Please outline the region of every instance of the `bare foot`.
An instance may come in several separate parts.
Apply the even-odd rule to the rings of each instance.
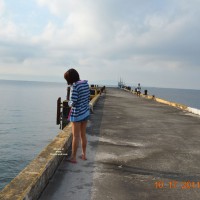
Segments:
[[[67,163],[68,162],[75,164],[77,163],[77,161],[72,159],[67,159]]]
[[[82,156],[81,154],[79,158],[83,160],[87,160],[86,156],[82,154]]]

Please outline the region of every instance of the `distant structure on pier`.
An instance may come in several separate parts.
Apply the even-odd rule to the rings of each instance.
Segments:
[[[120,77],[120,81],[118,81],[118,87],[120,88],[124,88],[125,87],[125,83],[123,82],[121,78]]]

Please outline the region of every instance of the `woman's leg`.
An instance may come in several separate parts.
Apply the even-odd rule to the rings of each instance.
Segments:
[[[72,143],[72,152],[71,161],[76,161],[76,155],[78,147],[80,136],[80,127],[81,123],[79,122],[72,122],[72,132],[73,136]]]
[[[82,159],[85,160],[86,160],[86,148],[87,144],[86,131],[87,121],[83,121],[82,123],[81,121],[81,127],[80,125],[81,129],[80,127],[81,131],[80,129],[81,136],[81,140],[82,150]]]

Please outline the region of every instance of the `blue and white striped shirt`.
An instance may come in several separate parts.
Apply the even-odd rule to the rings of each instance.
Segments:
[[[74,122],[80,121],[89,116],[90,113],[89,108],[89,102],[90,92],[89,88],[88,81],[84,80],[83,81],[79,81],[75,83],[71,86],[70,99],[68,103],[68,104],[71,108],[71,110],[69,116],[69,121]]]

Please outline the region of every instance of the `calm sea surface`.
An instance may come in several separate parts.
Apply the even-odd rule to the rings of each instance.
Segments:
[[[59,133],[59,126],[56,125],[56,104],[58,97],[61,97],[63,101],[66,97],[66,83],[45,83],[37,82],[15,81],[0,81],[0,190],[14,178],[35,156],[39,154],[44,147],[49,144],[52,139]],[[142,88],[142,92],[147,89],[149,94],[168,100],[188,105],[188,106],[200,109],[200,90],[194,90],[170,89],[156,88]]]
[[[43,148],[59,133],[59,126],[56,125],[56,109],[58,97],[61,97],[63,101],[66,96],[66,83],[46,83],[36,82],[14,81],[0,81],[0,190],[14,178],[36,155],[40,153]]]
[[[143,90],[147,89],[149,94],[151,95],[155,95],[155,97],[161,98],[172,102],[176,102],[182,104],[183,104],[189,107],[200,109],[200,90],[184,89],[176,89],[162,88],[158,88],[146,87],[148,88],[143,88]]]

